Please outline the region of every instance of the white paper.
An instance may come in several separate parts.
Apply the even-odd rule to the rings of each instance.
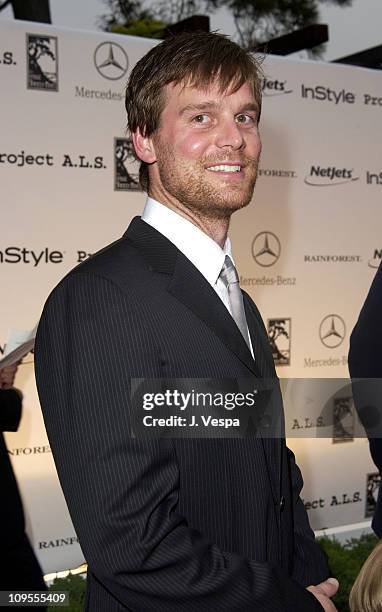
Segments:
[[[35,338],[37,329],[37,325],[31,330],[18,330],[12,329],[9,334],[5,349],[4,356],[0,361],[0,368],[12,365],[18,362],[30,352],[34,347]]]

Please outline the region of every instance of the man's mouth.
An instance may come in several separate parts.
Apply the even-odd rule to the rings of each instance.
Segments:
[[[216,172],[230,172],[234,173],[237,172],[241,172],[243,166],[239,165],[235,165],[229,164],[231,165],[224,164],[220,164],[222,165],[215,165],[207,167],[207,171],[208,170]]]

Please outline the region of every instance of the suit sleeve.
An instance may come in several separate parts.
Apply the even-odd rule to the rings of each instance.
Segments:
[[[381,357],[382,347],[381,324],[382,326],[382,264],[381,264],[374,278],[368,294],[350,338],[349,365],[349,370],[351,378],[382,378],[382,361]]]
[[[382,330],[382,262],[374,278],[368,294],[350,338],[349,365],[349,372],[352,379],[352,388],[355,407],[361,422],[369,439],[369,443],[371,456],[380,473],[382,472]],[[380,488],[377,504],[372,523],[372,527],[378,537],[382,539],[382,488]]]
[[[314,533],[310,527],[307,513],[300,496],[303,485],[303,479],[300,470],[296,464],[294,455],[290,449],[286,448],[288,477],[292,487],[293,518],[294,528],[293,538],[294,546],[292,577],[300,584],[306,586],[318,584],[330,575],[326,556],[315,540]],[[266,376],[273,377],[277,376],[265,326],[258,308],[247,293],[243,292],[247,298],[256,317],[262,333],[262,347],[266,356],[266,360],[262,366]]]
[[[349,363],[349,372],[352,379],[353,396],[358,415],[369,439],[372,457],[378,469],[382,472],[382,333],[382,263],[375,276],[357,322],[352,332],[350,340]]]
[[[128,609],[139,611],[173,612],[234,610],[264,612],[302,612],[323,610],[316,599],[307,591],[275,567],[223,551],[187,525],[186,519],[177,513],[179,480],[177,460],[170,440],[137,440],[129,435],[130,378],[159,376],[159,359],[150,328],[150,310],[144,302],[126,294],[109,280],[92,274],[76,273],[66,278],[48,300],[38,330],[35,352],[36,379],[47,431],[66,501],[90,571],[112,596]]]
[[[290,468],[293,492],[294,514],[294,560],[292,577],[304,586],[315,585],[327,579],[330,575],[326,554],[316,542],[314,533],[310,527],[307,512],[301,499],[300,495],[303,485],[303,481],[301,473],[295,461],[294,455],[290,449],[287,449]]]

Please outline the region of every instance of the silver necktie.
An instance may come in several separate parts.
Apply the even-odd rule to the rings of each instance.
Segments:
[[[242,292],[239,285],[239,278],[235,267],[230,257],[226,254],[224,264],[220,274],[220,277],[226,286],[227,287],[232,316],[244,339],[250,351],[251,350],[250,345],[249,334],[245,314]]]

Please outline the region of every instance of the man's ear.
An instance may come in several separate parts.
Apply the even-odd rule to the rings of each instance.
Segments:
[[[143,135],[138,127],[136,131],[132,133],[132,138],[137,157],[142,161],[150,164],[156,161],[156,156],[153,143],[151,138]]]

